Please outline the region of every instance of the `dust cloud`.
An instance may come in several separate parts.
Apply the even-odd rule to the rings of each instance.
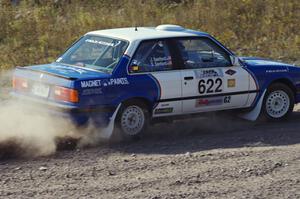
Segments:
[[[52,116],[47,112],[43,113],[40,111],[29,107],[21,101],[9,99],[1,103],[0,112],[0,145],[10,145],[6,143],[10,143],[17,146],[22,154],[16,154],[19,156],[29,157],[43,156],[53,154],[56,150],[56,141],[58,137],[75,137],[75,133],[72,130],[74,127],[71,122],[66,119],[56,118]]]
[[[96,131],[92,124],[88,125],[85,128],[79,129],[73,124],[69,118],[64,118],[56,116],[46,111],[50,111],[52,110],[39,107],[35,104],[28,104],[25,100],[12,98],[9,94],[11,87],[11,83],[12,71],[0,72],[0,159],[3,158],[12,156],[23,157],[32,157],[45,156],[53,154],[56,152],[58,145],[57,141],[61,138],[66,138],[75,140],[79,140],[83,135],[84,139],[80,143],[81,147],[91,144],[95,145],[100,138],[96,136]]]

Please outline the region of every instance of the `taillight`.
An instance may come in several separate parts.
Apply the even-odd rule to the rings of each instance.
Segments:
[[[13,83],[12,81],[13,87],[16,91],[17,90],[25,91],[28,90],[29,86],[28,85],[28,81],[26,79],[18,77],[13,77]]]
[[[76,90],[63,87],[55,86],[54,89],[54,99],[56,100],[70,102],[75,103],[79,102],[78,91]]]

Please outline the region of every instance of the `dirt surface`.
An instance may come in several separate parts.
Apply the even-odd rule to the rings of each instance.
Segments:
[[[171,124],[164,124],[153,127],[143,139],[133,143],[126,143],[111,145],[104,145],[93,148],[68,151],[61,151],[52,156],[33,159],[12,159],[0,161],[0,198],[143,198],[272,198],[300,198],[300,113],[296,111],[288,121],[272,123],[256,124],[236,119],[212,119],[214,118],[188,120]]]

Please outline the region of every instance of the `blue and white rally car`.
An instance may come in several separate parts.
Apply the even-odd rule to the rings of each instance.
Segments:
[[[235,109],[239,109],[243,117],[250,120],[255,120],[260,116],[275,120],[287,117],[296,103],[300,102],[300,68],[287,64],[258,58],[238,57],[209,34],[188,29],[174,25],[161,25],[157,27],[143,27],[112,29],[89,32],[72,45],[68,50],[53,63],[26,67],[18,67],[15,71],[13,81],[13,95],[41,105],[54,113],[62,116],[71,117],[76,124],[83,125],[89,121],[102,126],[117,126],[123,136],[134,137],[141,134],[151,121],[185,115],[186,116],[205,112]]]

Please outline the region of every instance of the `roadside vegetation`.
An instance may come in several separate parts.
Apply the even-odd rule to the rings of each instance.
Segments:
[[[300,59],[300,1],[294,0],[223,0],[147,0],[125,0],[121,1],[113,0],[24,0],[17,1],[0,0],[0,69],[10,68],[20,65],[20,66],[50,62],[55,60],[68,46],[84,33],[97,29],[134,26],[154,26],[167,23],[180,25],[193,29],[201,30],[210,33],[239,55],[267,57],[292,63]]]

